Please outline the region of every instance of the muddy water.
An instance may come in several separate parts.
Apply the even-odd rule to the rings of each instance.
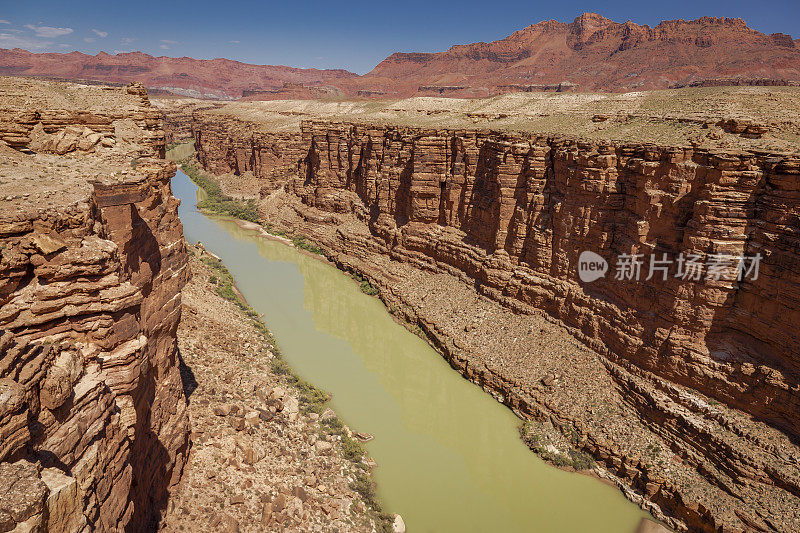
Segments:
[[[522,443],[517,432],[519,421],[509,410],[455,372],[434,349],[393,321],[379,300],[362,294],[357,284],[336,269],[286,245],[262,238],[230,221],[207,218],[196,210],[197,187],[180,171],[173,181],[173,193],[182,200],[180,214],[188,242],[202,241],[207,249],[220,256],[236,279],[238,286],[275,335],[287,361],[300,376],[333,394],[332,407],[353,430],[371,433],[376,438],[365,446],[378,465],[373,474],[385,510],[402,514],[409,532],[633,532],[644,514],[616,489],[587,476],[561,471],[545,464]]]

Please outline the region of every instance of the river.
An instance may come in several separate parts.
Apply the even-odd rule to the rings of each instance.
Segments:
[[[250,305],[263,314],[287,361],[298,375],[332,394],[332,408],[355,431],[369,432],[376,438],[364,446],[379,466],[372,472],[385,511],[402,514],[409,532],[556,532],[633,533],[645,513],[625,499],[617,489],[588,476],[562,471],[546,464],[526,447],[517,434],[520,421],[511,411],[454,371],[432,347],[394,321],[378,299],[364,295],[354,281],[333,267],[291,247],[243,229],[233,221],[206,217],[195,206],[200,191],[180,170],[173,180],[173,194],[182,200],[180,213],[187,242],[202,241],[208,250],[221,257]]]

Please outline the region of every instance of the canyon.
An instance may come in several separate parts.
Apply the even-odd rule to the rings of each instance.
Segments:
[[[167,158],[167,143],[196,149],[183,166],[219,185],[228,202],[253,199],[259,224],[240,222],[246,229],[317,252],[379,297],[392,317],[432,345],[453,368],[512,410],[521,419],[520,436],[527,446],[552,464],[605,479],[658,520],[677,531],[793,531],[800,528],[800,355],[797,351],[800,212],[800,88],[780,83],[699,86],[624,94],[519,92],[482,99],[419,97],[376,102],[359,100],[210,101],[187,98],[151,98],[141,82],[113,87],[0,76],[0,531],[179,530],[189,524],[197,530],[288,528],[362,531],[393,527],[371,496],[370,463],[348,429],[325,404],[329,396],[292,374],[273,339],[219,260],[200,245],[188,248],[171,183],[177,166]],[[672,258],[663,278],[643,263],[636,279],[618,269],[622,258]],[[735,262],[712,274],[712,259],[758,258],[758,269],[737,274]],[[606,262],[604,274],[590,280],[581,276],[582,251]],[[680,275],[689,257],[705,266],[701,276]],[[589,16],[580,23],[596,33],[610,25]]]
[[[0,453],[0,531],[30,531],[138,530],[151,527],[166,504],[168,490],[179,478],[189,446],[186,402],[179,370],[175,332],[180,318],[180,292],[188,278],[185,244],[170,183],[175,164],[163,160],[164,138],[159,112],[151,106],[141,85],[113,88],[60,87],[50,84],[2,78],[0,120],[0,196],[3,202],[0,217]]]
[[[787,86],[685,89],[615,97],[518,95],[483,101],[414,98],[377,107],[355,103],[295,102],[236,103],[191,111],[186,106],[174,123],[191,132],[199,163],[218,178],[227,195],[257,199],[263,224],[269,230],[311,239],[341,268],[370,280],[397,319],[420,331],[454,367],[526,419],[522,434],[531,447],[557,464],[580,450],[597,460],[593,473],[617,483],[626,495],[678,531],[791,531],[799,528],[800,464],[798,412],[797,294],[798,173],[796,89]],[[757,278],[651,276],[632,281],[614,276],[614,259],[635,254],[660,257],[760,256]],[[611,263],[609,274],[590,283],[578,278],[579,253],[593,251]],[[546,319],[547,327],[533,327],[534,317]],[[157,102],[169,116],[174,103]]]
[[[455,45],[443,52],[395,52],[362,76],[343,70],[298,69],[284,66],[252,65],[226,59],[201,60],[190,58],[155,57],[139,52],[89,55],[81,53],[33,53],[22,49],[0,50],[0,75],[39,76],[121,83],[142,82],[152,91],[203,98],[259,100],[364,98],[369,99],[405,98],[415,96],[483,97],[507,93],[548,91],[615,92],[660,89],[676,86],[715,84],[796,85],[800,77],[800,43],[790,35],[776,33],[767,35],[748,27],[742,19],[714,17],[664,21],[652,27],[628,21],[621,24],[595,13],[582,13],[569,24],[552,20],[535,23],[497,41]]]
[[[283,375],[274,371],[279,360],[275,339],[246,312],[247,304],[221,296],[220,280],[231,274],[203,245],[190,246],[189,267],[193,276],[182,292],[183,315],[178,330],[178,342],[185,366],[182,370],[191,385],[188,389],[192,449],[180,481],[171,492],[168,507],[159,526],[159,531],[278,531],[282,529],[306,531],[380,531],[385,521],[375,510],[375,502],[367,500],[352,488],[350,481],[364,472],[342,453],[342,443],[321,430],[338,418],[329,407],[318,413],[309,411],[307,383],[305,395]],[[191,232],[193,203],[181,207],[181,219]],[[205,217],[195,210],[194,217]],[[180,195],[178,186],[174,187],[176,196]]]
[[[166,158],[163,113],[152,105],[142,84],[112,87],[0,77],[0,532],[183,531],[189,524],[194,530],[231,531],[292,528],[346,531],[376,531],[386,520],[368,497],[370,481],[357,446],[348,460],[342,448],[353,440],[326,432],[328,425],[347,431],[330,408],[324,408],[326,394],[297,379],[279,358],[275,341],[256,314],[241,301],[222,297],[217,283],[227,272],[218,260],[199,247],[188,248],[172,185],[177,165]],[[306,469],[295,471],[295,460],[302,456]],[[319,413],[309,412],[312,396]],[[361,493],[350,487],[359,478]]]

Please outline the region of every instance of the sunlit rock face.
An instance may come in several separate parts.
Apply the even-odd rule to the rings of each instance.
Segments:
[[[483,292],[501,301],[542,309],[571,327],[594,348],[735,405],[794,434],[800,434],[797,387],[800,358],[796,346],[800,318],[796,242],[800,160],[786,156],[606,142],[583,142],[557,137],[461,130],[437,130],[317,121],[303,122],[301,134],[271,133],[246,134],[246,125],[235,118],[195,117],[194,133],[201,163],[213,173],[253,172],[270,191],[283,186],[309,206],[322,211],[357,214],[397,260],[418,261],[442,270],[456,269],[479,281]],[[704,266],[716,255],[751,258],[760,255],[758,270],[736,281],[732,265],[723,276],[676,277],[679,258],[700,255]],[[585,284],[578,277],[578,259],[582,251],[594,251],[611,263],[607,275]],[[640,280],[617,279],[616,262],[621,255],[642,254]],[[657,270],[650,276],[650,256],[665,257],[671,262],[667,276]]]
[[[165,505],[170,486],[177,481],[188,450],[188,417],[180,374],[175,333],[180,316],[180,292],[188,277],[186,248],[170,181],[175,172],[175,164],[149,157],[163,153],[163,129],[141,86],[84,89],[68,85],[71,99],[58,99],[62,91],[52,83],[21,80],[29,94],[37,95],[29,114],[34,123],[22,125],[33,135],[20,149],[42,139],[41,152],[30,156],[0,145],[0,167],[13,179],[2,184],[3,207],[0,213],[0,469],[4,483],[13,478],[28,490],[0,491],[0,531],[29,527],[51,531],[140,530],[155,520]],[[91,103],[94,117],[104,117],[103,133],[84,149],[76,146],[93,133],[83,134],[88,117],[79,110]],[[75,147],[64,151],[57,147],[76,133]],[[15,83],[4,79],[1,90],[12,92]],[[48,119],[42,132],[44,116],[65,118],[57,124]]]
[[[225,182],[234,185],[237,172],[249,171],[273,192],[261,195],[266,224],[320,242],[336,263],[385,282],[390,304],[415,315],[454,368],[501,397],[517,411],[581,428],[579,446],[647,501],[656,503],[676,528],[705,531],[785,520],[783,528],[796,522],[786,506],[800,486],[795,460],[797,449],[783,441],[799,434],[797,326],[799,322],[797,250],[800,160],[787,155],[613,141],[579,141],[563,136],[462,129],[435,129],[317,120],[303,122],[299,134],[263,132],[253,136],[238,118],[195,114],[192,127],[200,161],[212,172],[226,173]],[[656,468],[628,442],[625,427],[592,426],[591,417],[570,414],[551,396],[539,394],[539,377],[522,378],[504,365],[504,353],[464,355],[463,342],[446,334],[445,315],[423,320],[413,300],[393,291],[396,284],[385,272],[387,258],[404,266],[391,273],[418,271],[451,275],[519,314],[545,313],[606,358],[603,363],[636,422],[664,439],[674,462],[688,467],[701,490],[688,489],[668,463]],[[730,270],[722,276],[678,276],[678,257],[698,256],[705,269],[713,255],[760,257],[758,272],[732,279]],[[580,256],[587,251],[607,262],[605,273],[586,282],[580,278]],[[638,280],[618,275],[619,258],[639,254],[644,258]],[[773,509],[758,514],[747,506],[718,506],[729,495]],[[664,258],[672,259],[666,274],[649,272],[649,257]],[[781,445],[767,437],[776,427],[784,432]],[[723,417],[714,404],[736,407]],[[713,399],[698,400],[695,390]],[[729,431],[740,437],[719,437]]]

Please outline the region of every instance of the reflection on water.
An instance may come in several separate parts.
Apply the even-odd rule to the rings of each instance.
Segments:
[[[180,171],[173,181],[174,193],[182,199],[181,216],[188,241],[201,241],[228,266],[249,303],[259,311],[278,340],[285,357],[299,375],[333,394],[333,407],[353,430],[369,432],[376,438],[365,446],[378,465],[374,475],[385,510],[402,514],[410,532],[524,531],[557,532],[570,531],[633,532],[643,513],[615,489],[586,476],[571,474],[549,467],[528,450],[517,435],[518,419],[506,408],[457,374],[430,346],[394,322],[380,302],[361,293],[357,284],[334,268],[288,246],[259,237],[231,221],[207,219],[194,208],[197,190]]]

